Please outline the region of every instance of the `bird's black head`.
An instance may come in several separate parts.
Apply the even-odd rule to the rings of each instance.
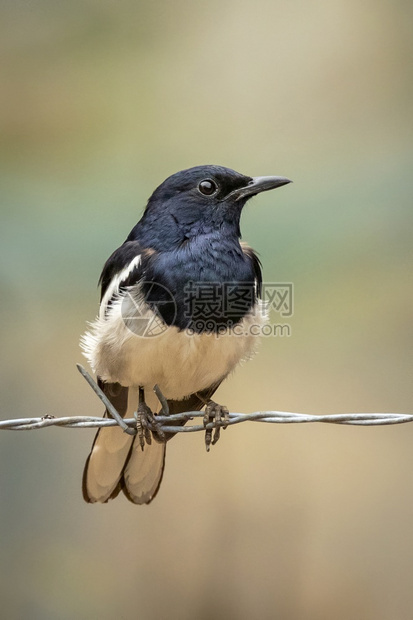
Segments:
[[[138,225],[140,236],[152,235],[152,247],[156,245],[154,236],[161,236],[163,248],[167,244],[172,247],[188,240],[220,230],[224,234],[240,236],[239,223],[242,209],[248,199],[258,193],[279,187],[291,181],[283,177],[248,177],[228,168],[212,165],[205,165],[183,170],[167,178],[154,192],[150,198],[143,217]]]

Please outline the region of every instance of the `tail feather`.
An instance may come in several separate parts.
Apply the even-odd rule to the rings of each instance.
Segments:
[[[139,439],[125,433],[118,427],[98,429],[89,457],[86,462],[83,475],[83,497],[87,503],[104,503],[116,497],[121,490],[130,501],[136,504],[148,504],[154,499],[162,481],[165,465],[166,443],[157,441],[153,436],[151,445],[145,445],[143,452],[140,446]],[[138,388],[124,387],[118,384],[104,383],[98,380],[100,386],[122,417],[132,417],[138,402]],[[219,382],[209,388],[180,401],[168,401],[170,413],[200,410],[218,387]],[[145,395],[148,406],[154,411],[159,404],[156,400],[154,394],[149,391]],[[166,437],[169,442],[175,433],[168,433]],[[184,420],[174,424],[178,425],[186,424]]]
[[[122,489],[129,500],[137,504],[148,503],[155,497],[162,479],[164,469],[166,444],[154,441],[142,451],[138,439],[123,432],[121,428],[102,428],[98,430],[89,456],[86,462],[83,475],[83,498],[89,503],[104,503],[116,497]],[[123,417],[132,417],[138,402],[138,391],[133,388],[123,387],[117,384],[107,384],[99,382],[100,386]]]
[[[124,433],[122,429],[118,428],[99,429],[98,430],[91,452],[86,462],[83,477],[83,495],[86,501],[92,503],[99,502],[103,503],[108,501],[119,484],[126,461],[131,449],[134,438],[129,435]],[[114,496],[118,495],[119,489],[118,490]]]
[[[123,479],[124,485],[122,489],[128,499],[136,504],[148,504],[153,500],[159,489],[163,476],[165,464],[166,444],[153,440],[151,445],[146,445],[143,452],[136,437],[123,474]]]

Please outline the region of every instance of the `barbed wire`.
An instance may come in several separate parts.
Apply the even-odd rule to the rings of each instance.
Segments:
[[[229,414],[228,426],[248,421],[280,424],[303,423],[322,423],[369,426],[390,425],[413,422],[413,415],[392,413],[350,413],[323,415],[316,415],[288,412],[272,411],[249,413],[251,414],[233,413]],[[13,430],[18,431],[40,429],[55,426],[69,428],[98,428],[119,426],[115,419],[89,416],[56,417],[49,415],[35,418],[23,418],[0,421],[0,430]],[[213,428],[216,424],[211,423],[204,425],[177,426],[167,424],[171,422],[182,422],[190,419],[204,417],[204,412],[195,411],[167,416],[156,416],[156,420],[165,433],[178,433],[203,431],[207,428]],[[131,429],[136,428],[136,418],[122,419],[126,426]],[[224,421],[217,423],[221,426],[224,426]]]
[[[223,427],[248,421],[279,424],[304,423],[320,423],[369,426],[392,425],[413,422],[413,414],[391,413],[347,413],[323,415],[315,415],[291,412],[275,411],[259,411],[247,414],[239,413],[229,413],[229,421],[217,421],[199,425],[195,424],[186,426],[172,425],[170,423],[184,422],[196,418],[204,417],[204,412],[193,411],[176,414],[155,416],[157,423],[164,433],[181,433],[205,431],[219,426]],[[51,415],[33,418],[23,418],[0,421],[0,430],[35,430],[55,426],[67,428],[97,428],[119,426],[126,432],[136,434],[136,418],[123,419],[119,414],[93,379],[81,365],[77,365],[79,371],[112,414],[114,418],[107,418],[88,416],[55,417]],[[148,425],[151,430],[157,431],[149,423]]]

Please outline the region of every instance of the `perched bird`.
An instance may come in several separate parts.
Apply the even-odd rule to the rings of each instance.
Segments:
[[[100,277],[101,299],[99,315],[82,338],[81,344],[85,355],[97,376],[100,387],[121,415],[131,417],[137,412],[138,435],[125,434],[120,427],[102,428],[98,431],[85,467],[83,479],[83,494],[86,502],[107,502],[122,490],[129,500],[137,504],[150,503],[155,496],[162,480],[165,463],[166,442],[172,435],[147,430],[156,428],[156,410],[160,406],[152,389],[156,384],[167,401],[170,414],[198,410],[206,406],[205,424],[209,420],[225,423],[229,411],[211,400],[212,394],[239,362],[253,353],[259,330],[250,328],[265,323],[265,310],[260,298],[262,277],[259,259],[253,250],[241,241],[240,216],[246,201],[257,194],[290,183],[288,178],[273,176],[250,178],[225,167],[206,165],[183,170],[167,178],[152,194],[141,219],[132,230],[126,240],[107,260]],[[211,441],[211,431],[206,432],[207,449]],[[219,427],[217,423],[213,443],[219,438]]]

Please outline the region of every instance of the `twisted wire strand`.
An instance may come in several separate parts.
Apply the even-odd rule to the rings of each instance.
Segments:
[[[297,413],[276,411],[265,411],[247,414],[239,413],[230,413],[228,426],[248,421],[278,424],[305,423],[322,423],[367,426],[376,426],[400,424],[413,422],[413,415],[393,413],[349,413],[325,415],[313,415]],[[36,430],[55,426],[67,428],[97,428],[118,426],[116,419],[87,416],[55,417],[47,415],[43,417],[31,418],[23,418],[0,421],[0,430],[12,430],[16,431],[31,430]],[[167,423],[203,417],[203,412],[195,411],[167,416],[156,416],[157,421],[165,433],[179,433],[203,431],[207,428],[213,428],[214,424],[210,423],[206,425],[172,426]],[[136,428],[136,418],[123,419],[126,426],[131,429]],[[221,421],[220,426],[225,424]]]
[[[413,415],[401,413],[347,413],[323,415],[315,415],[291,412],[273,411],[259,411],[248,414],[238,413],[229,413],[228,426],[248,421],[277,424],[306,423],[322,423],[367,426],[376,426],[400,424],[413,422]],[[17,431],[42,429],[53,426],[68,428],[94,428],[111,427],[119,425],[125,432],[134,433],[136,428],[136,418],[123,419],[116,410],[86,370],[78,364],[78,370],[112,414],[114,418],[107,418],[88,416],[55,417],[50,415],[33,418],[23,418],[0,421],[0,430],[12,430]],[[223,426],[227,424],[222,421],[213,423],[182,426],[170,425],[170,422],[187,421],[196,418],[204,418],[204,412],[194,411],[171,415],[157,415],[155,419],[165,433],[186,433],[203,431],[207,428],[212,428],[218,425]]]

